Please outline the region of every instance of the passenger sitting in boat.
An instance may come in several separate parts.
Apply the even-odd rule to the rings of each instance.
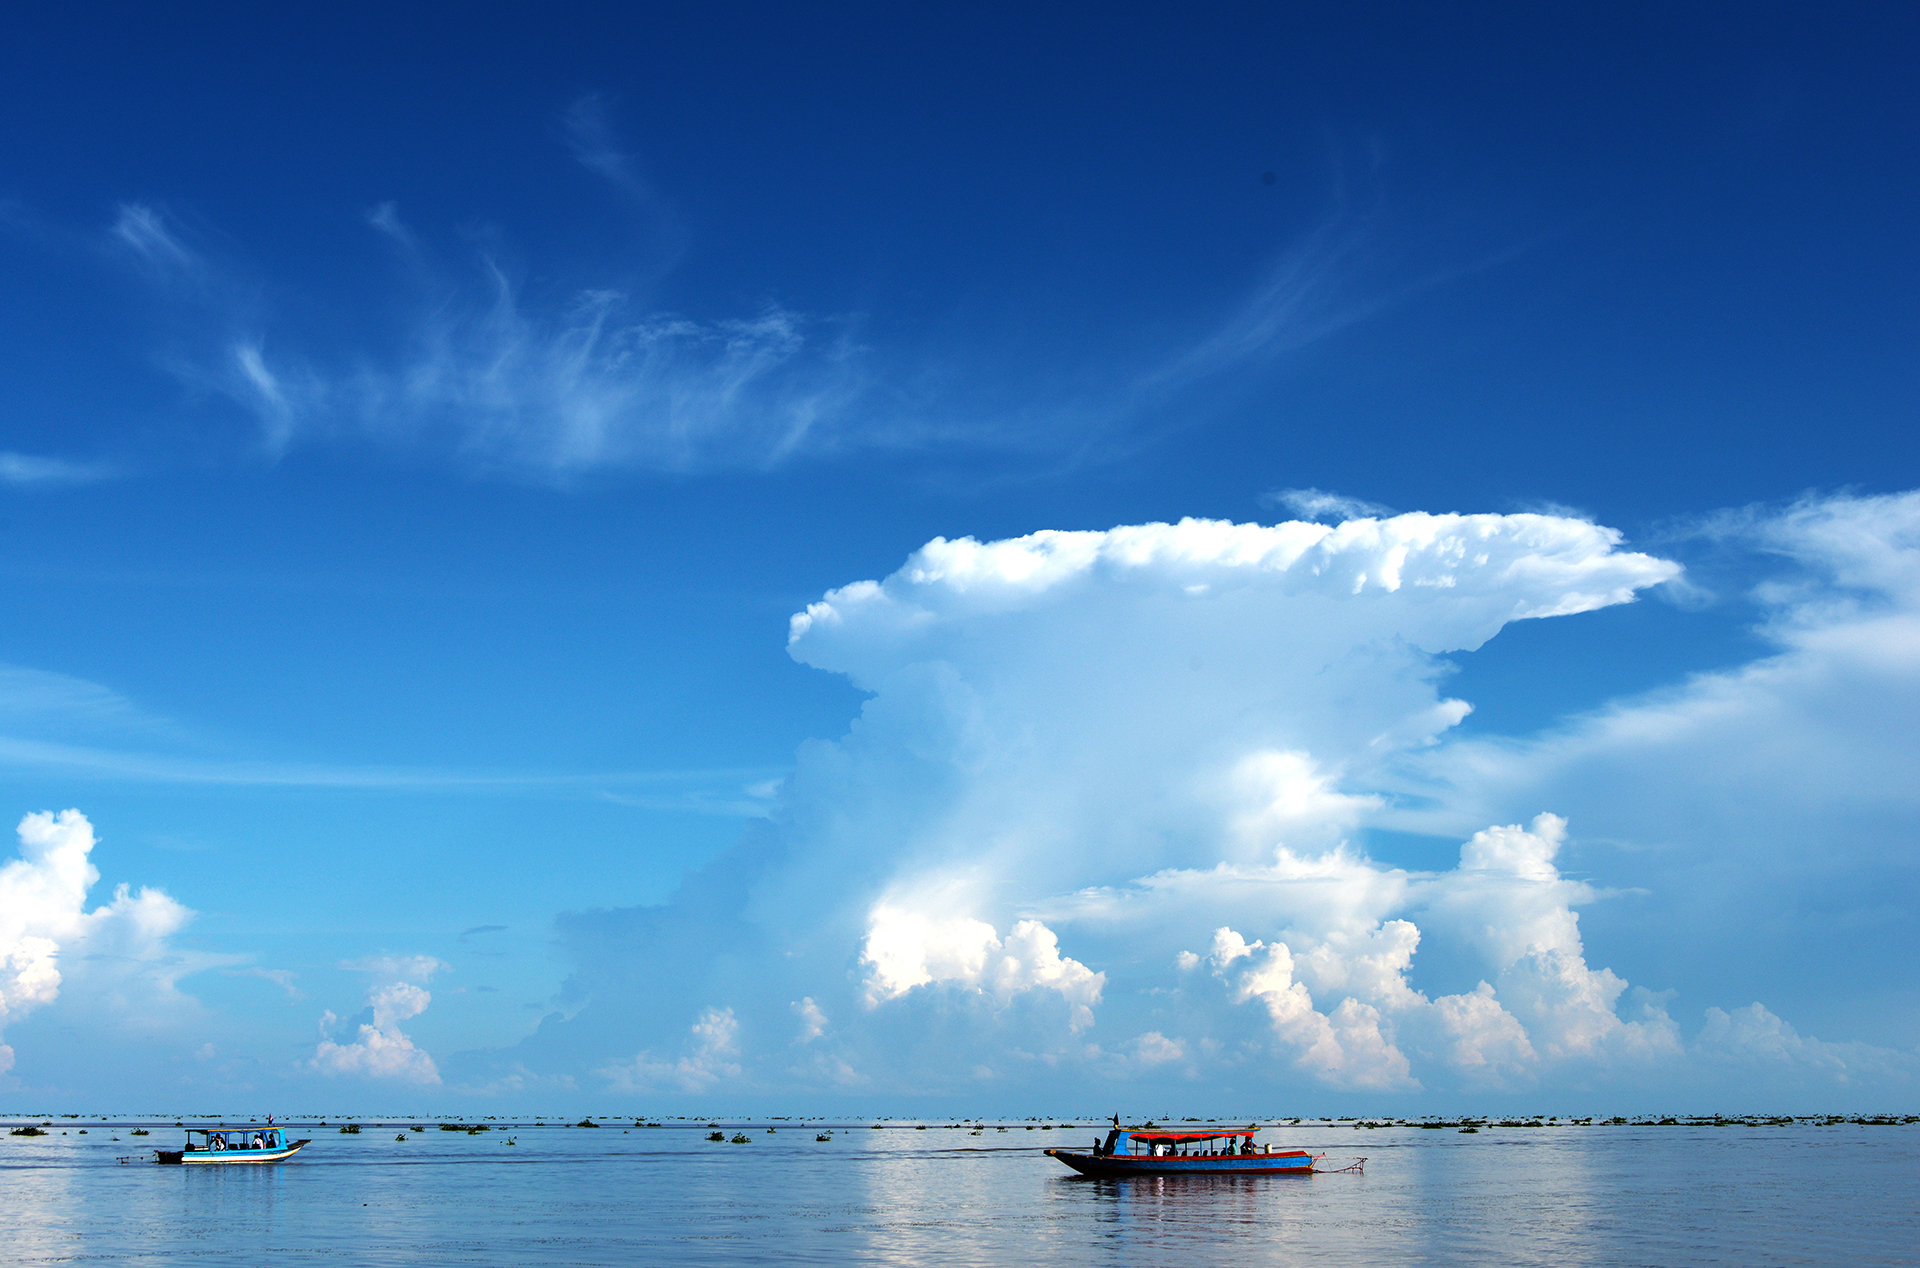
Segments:
[[[251,1148],[258,1150],[264,1148],[264,1142],[261,1134],[256,1132],[251,1136]]]

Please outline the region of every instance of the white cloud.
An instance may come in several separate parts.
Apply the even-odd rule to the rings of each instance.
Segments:
[[[99,874],[90,857],[96,841],[90,822],[80,811],[28,813],[17,826],[20,857],[0,868],[0,1029],[67,995],[69,1011],[106,1021],[108,1027],[150,1031],[198,1014],[197,1003],[177,990],[177,981],[192,973],[231,962],[227,957],[182,953],[168,941],[190,921],[194,913],[159,889],[117,886],[110,901],[88,912],[84,903]],[[12,1048],[0,1042],[0,1070],[11,1068],[15,1055]]]
[[[649,1051],[642,1051],[630,1060],[609,1062],[598,1071],[614,1090],[622,1092],[653,1091],[662,1086],[674,1086],[687,1093],[702,1093],[722,1082],[738,1079],[743,1071],[736,1059],[740,1050],[740,1026],[732,1008],[707,1007],[689,1029],[690,1041],[687,1052],[676,1060],[657,1058]]]
[[[0,485],[25,488],[36,487],[52,487],[91,483],[111,478],[116,473],[110,468],[100,464],[77,462],[66,459],[25,454],[9,451],[0,451]]]
[[[1354,519],[1387,517],[1392,514],[1391,509],[1373,502],[1312,487],[1273,490],[1262,495],[1260,500],[1263,504],[1281,508],[1303,519],[1315,521],[1330,520],[1335,522]]]
[[[1188,1055],[1185,1044],[1177,1039],[1172,1039],[1156,1031],[1150,1031],[1135,1038],[1130,1044],[1134,1059],[1142,1065],[1150,1067],[1168,1065],[1185,1061]]]
[[[828,1017],[810,996],[791,1004],[792,1011],[800,1018],[801,1025],[800,1033],[794,1042],[808,1045],[825,1033],[828,1025]]]
[[[1056,935],[1042,923],[1030,919],[1017,922],[1003,941],[986,922],[964,918],[943,919],[909,912],[882,901],[872,912],[861,959],[868,966],[867,1001],[870,1006],[899,997],[918,986],[951,983],[1006,999],[1022,991],[1046,989],[1058,992],[1072,1007],[1072,1029],[1077,1031],[1093,1024],[1092,1007],[1099,1002],[1106,978],[1074,960],[1061,956]]]
[[[367,998],[368,1021],[358,1022],[355,1037],[348,1043],[337,1043],[330,1035],[341,1019],[328,1010],[321,1019],[322,1036],[311,1062],[312,1067],[329,1075],[355,1075],[425,1084],[441,1083],[439,1070],[429,1054],[416,1046],[400,1028],[400,1023],[422,1014],[431,1003],[431,994],[421,985],[449,966],[432,956],[379,956],[341,964],[343,968],[370,974]]]

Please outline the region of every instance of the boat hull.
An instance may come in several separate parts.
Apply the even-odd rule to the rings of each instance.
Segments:
[[[1081,1174],[1102,1177],[1191,1175],[1312,1175],[1317,1156],[1303,1150],[1272,1154],[1187,1156],[1097,1155],[1092,1153],[1049,1149],[1045,1153]]]
[[[300,1140],[283,1149],[273,1150],[235,1150],[209,1151],[200,1149],[177,1151],[155,1150],[156,1162],[165,1165],[226,1165],[279,1162],[290,1157],[311,1141]]]

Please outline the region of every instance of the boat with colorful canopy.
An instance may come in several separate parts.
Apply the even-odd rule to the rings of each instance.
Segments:
[[[284,1128],[269,1125],[210,1129],[187,1129],[187,1141],[181,1150],[154,1150],[156,1163],[172,1165],[230,1164],[278,1162],[290,1157],[311,1141],[305,1138],[288,1142]]]
[[[1274,1150],[1271,1144],[1256,1144],[1257,1128],[1172,1131],[1121,1128],[1117,1122],[1104,1141],[1096,1140],[1088,1152],[1048,1148],[1043,1152],[1083,1175],[1106,1177],[1207,1174],[1256,1175],[1312,1175],[1323,1155],[1301,1150]]]

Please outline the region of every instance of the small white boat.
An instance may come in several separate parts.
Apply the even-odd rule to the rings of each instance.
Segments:
[[[311,1141],[306,1139],[287,1141],[284,1129],[272,1126],[252,1126],[239,1128],[187,1129],[187,1143],[179,1151],[155,1150],[156,1162],[162,1164],[228,1164],[277,1162],[290,1157]]]

